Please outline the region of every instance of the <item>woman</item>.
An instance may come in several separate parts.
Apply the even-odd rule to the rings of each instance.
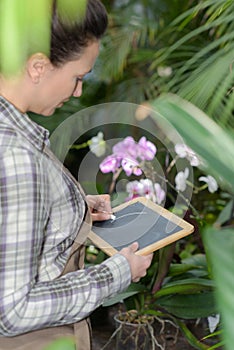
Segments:
[[[137,242],[123,249],[117,254],[98,265],[84,269],[84,245],[92,220],[102,220],[109,219],[111,210],[109,196],[85,196],[79,185],[59,162],[50,150],[47,130],[31,121],[26,114],[29,110],[47,117],[72,96],[79,97],[82,92],[82,79],[92,69],[99,51],[99,42],[106,29],[107,17],[105,9],[99,0],[89,0],[85,18],[82,23],[64,24],[57,14],[55,0],[53,9],[50,58],[41,53],[35,53],[29,57],[21,74],[13,78],[0,77],[0,150],[1,161],[0,174],[0,194],[1,198],[0,217],[1,226],[0,241],[0,349],[41,350],[53,340],[62,336],[75,336],[77,350],[88,350],[91,346],[87,318],[93,310],[103,303],[105,299],[124,290],[133,281],[137,281],[144,275],[151,262],[152,255],[141,257],[135,254],[138,247]]]

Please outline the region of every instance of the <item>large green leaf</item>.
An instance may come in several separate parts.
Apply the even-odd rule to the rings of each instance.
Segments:
[[[163,307],[166,311],[175,316],[180,318],[187,319],[194,319],[202,317],[206,317],[213,314],[217,313],[217,307],[215,304],[214,293],[210,291],[209,292],[190,294],[185,295],[177,294],[167,296],[163,296],[156,300],[156,305]]]
[[[0,0],[0,11],[1,15],[0,28],[0,70],[7,76],[16,74],[23,66],[28,56],[33,53],[38,52],[42,52],[48,55],[50,48],[51,13],[52,4],[52,0],[11,0]],[[58,0],[58,9],[63,19],[71,21],[79,16],[81,20],[85,13],[87,0],[81,0],[77,1],[69,0]]]
[[[69,0],[63,1],[65,0],[57,0],[57,6],[59,14],[63,19],[63,20],[67,20],[69,23],[74,20],[77,21],[77,14],[79,14],[80,21],[85,16],[87,1],[88,0],[78,0],[80,1]]]
[[[207,267],[205,270],[203,267],[199,267],[195,265],[189,264],[180,263],[176,264],[171,264],[170,267],[168,274],[169,277],[178,276],[183,277],[183,275],[187,273],[193,277],[197,276],[198,277],[203,277],[207,276],[208,272],[207,271]]]
[[[151,105],[155,113],[152,113],[152,118],[156,121],[157,125],[161,125],[166,134],[167,132],[167,128],[172,126],[180,135],[184,140],[185,143],[189,146],[203,159],[205,168],[204,170],[213,174],[221,185],[225,187],[234,194],[234,179],[233,175],[234,163],[234,140],[232,136],[213,121],[202,111],[190,103],[182,99],[175,95],[167,94],[153,101]]]
[[[179,294],[187,294],[192,293],[201,292],[205,290],[212,290],[214,287],[214,282],[211,280],[200,278],[188,278],[190,279],[183,280],[179,280],[167,283],[157,292],[155,294],[155,298],[166,295],[174,294],[178,293]]]
[[[234,305],[233,301],[234,289],[234,278],[233,274],[234,258],[233,251],[234,253],[234,229],[225,229],[219,230],[213,227],[207,228],[204,234],[204,241],[212,263],[214,278],[217,283],[217,303],[221,312],[223,328],[224,330],[223,334],[227,350],[233,350],[234,338],[233,326],[234,322]]]
[[[131,297],[140,293],[141,292],[145,291],[145,286],[144,286],[140,284],[132,283],[126,290],[126,291],[119,293],[116,295],[106,300],[103,304],[104,307],[110,306],[115,304],[121,302],[127,298]]]
[[[234,200],[230,200],[221,212],[218,217],[216,221],[216,225],[219,226],[220,226],[226,223],[231,220],[233,213],[234,204]]]
[[[0,55],[1,71],[8,75],[16,72],[23,64],[24,60],[26,56],[27,48],[25,49],[24,41],[26,34],[25,25],[26,15],[23,9],[22,5],[19,1],[15,1],[1,0],[0,5],[1,20],[0,23]]]
[[[199,276],[207,276],[208,273],[207,268],[207,263],[205,254],[195,254],[183,260],[182,259],[181,263],[176,263],[178,264],[172,263],[170,266],[169,272],[169,276],[175,276],[182,275],[187,272],[190,272],[192,277],[192,275]]]
[[[14,74],[20,70],[29,54],[36,52],[43,52],[47,54],[49,53],[51,13],[51,1],[45,0],[33,0],[35,1],[25,0],[16,1],[0,0],[0,7],[1,18],[0,25],[0,53],[1,71],[6,75],[10,75]]]
[[[152,117],[165,129],[166,120],[170,122],[169,126],[177,130],[184,139],[185,143],[191,147],[203,159],[206,166],[206,170],[214,174],[221,184],[233,193],[234,189],[234,179],[233,175],[234,163],[234,146],[233,135],[221,128],[200,110],[189,103],[175,96],[168,95],[153,101],[152,106],[156,113]],[[200,293],[195,296],[200,299],[193,305],[191,303],[191,309],[182,306],[185,301],[185,296],[179,295],[164,297],[156,302],[161,302],[163,307],[177,316],[182,314],[186,319],[187,311],[194,310],[194,316],[200,313],[198,310],[201,306],[208,309],[210,313],[221,312],[223,320],[224,336],[225,343],[228,350],[233,348],[234,338],[232,327],[234,320],[234,311],[233,300],[234,284],[233,271],[234,259],[233,255],[234,241],[234,229],[222,229],[209,228],[204,233],[207,256],[213,267],[213,274],[217,287],[217,308],[213,302],[213,298],[206,298],[209,293]],[[186,298],[193,298],[193,295],[187,295]],[[212,305],[208,304],[212,299]],[[179,299],[174,301],[174,297]],[[201,305],[205,302],[205,305]]]

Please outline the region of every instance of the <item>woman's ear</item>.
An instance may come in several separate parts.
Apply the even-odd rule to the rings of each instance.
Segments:
[[[34,84],[38,84],[40,81],[40,80],[49,68],[50,71],[53,67],[48,57],[42,53],[36,53],[29,57],[28,61],[27,59],[27,64],[26,66],[28,74],[31,80]]]

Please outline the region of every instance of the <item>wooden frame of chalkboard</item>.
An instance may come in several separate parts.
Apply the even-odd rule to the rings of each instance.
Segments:
[[[189,223],[166,209],[156,204],[150,200],[144,197],[139,197],[113,208],[113,212],[117,219],[97,222],[94,222],[88,237],[93,244],[110,256],[116,253],[124,247],[129,245],[138,240],[139,246],[138,255],[146,255],[174,242],[190,234],[194,231],[194,227]]]

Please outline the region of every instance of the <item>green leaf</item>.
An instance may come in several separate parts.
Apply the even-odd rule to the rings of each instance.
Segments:
[[[222,342],[218,342],[218,343],[210,347],[209,348],[208,350],[220,349],[221,347],[225,345],[225,343],[223,340]]]
[[[52,0],[35,0],[32,7],[32,0],[23,0],[24,4],[22,3],[21,5],[25,14],[26,19],[25,26],[25,30],[27,34],[24,38],[24,43],[27,39],[27,54],[30,55],[37,52],[41,52],[48,56],[49,56],[50,52],[50,43],[51,21],[51,14]]]
[[[170,267],[169,272],[169,276],[175,276],[179,275],[184,274],[184,273],[194,269],[198,267],[197,266],[190,264],[186,264],[180,263],[182,264],[171,264]]]
[[[185,295],[187,294],[181,295],[177,294],[168,296],[163,296],[156,300],[156,304],[164,308],[168,312],[177,317],[187,319],[194,319],[202,317],[207,317],[212,314],[217,313],[217,308],[215,304],[214,296],[214,292],[205,292],[203,293],[191,294]]]
[[[0,28],[0,39],[1,71],[6,75],[10,75],[17,72],[23,64],[26,56],[27,48],[25,50],[25,37],[26,33],[24,24],[25,16],[22,5],[20,1],[16,1],[0,0],[0,11],[1,15]]]
[[[7,77],[20,71],[29,55],[36,52],[42,52],[48,55],[50,48],[50,40],[51,6],[52,2],[47,0],[35,0],[33,3],[29,0],[12,1],[4,0],[0,0],[0,7],[1,18],[0,25],[0,54],[1,70]]]
[[[87,4],[87,0],[78,0],[80,1],[69,0],[63,1],[65,0],[57,0],[57,6],[58,12],[61,17],[63,21],[67,21],[69,23],[72,21],[77,21],[79,18],[81,22],[83,18],[84,18],[86,10]]]
[[[103,304],[104,307],[110,306],[120,302],[125,299],[133,296],[145,290],[145,286],[138,284],[132,283],[127,289],[127,290],[121,293],[118,293],[117,295],[106,300]]]
[[[214,278],[217,284],[216,300],[222,317],[223,335],[227,350],[232,350],[234,342],[234,334],[233,330],[234,318],[234,302],[233,304],[234,286],[233,270],[234,262],[234,257],[233,253],[234,249],[234,229],[217,229],[213,227],[205,229],[204,236],[204,240],[206,248],[209,252],[209,257],[212,263]]]
[[[220,335],[221,337],[223,331],[221,330],[217,330],[219,331],[216,331],[212,333],[207,335],[208,336],[203,337],[204,340],[209,339],[211,339],[215,337],[219,337],[217,338],[220,339]],[[210,347],[209,346],[209,350],[213,350],[225,345],[225,342],[223,341],[218,341],[217,343]]]
[[[199,278],[188,278],[190,279],[183,280],[179,280],[171,282],[170,282],[165,285],[157,292],[153,295],[157,298],[161,296],[179,293],[180,294],[185,294],[197,292],[201,292],[206,290],[210,290],[214,288],[214,282],[211,280]]]
[[[207,270],[207,263],[205,254],[195,254],[191,256],[182,260],[183,261],[179,264],[171,264],[170,266],[169,275],[172,276],[181,275],[187,272],[192,272],[192,274],[201,274],[199,273],[206,275],[208,271]]]
[[[233,214],[232,212],[234,203],[234,201],[232,200],[228,202],[228,203],[221,212],[218,217],[215,223],[217,225],[221,225],[230,220]]]
[[[208,349],[208,346],[201,343],[193,334],[188,328],[181,320],[175,319],[174,321],[176,322],[182,332],[185,336],[188,341],[194,348],[199,350]]]
[[[7,76],[13,75],[20,71],[29,55],[38,52],[42,52],[49,56],[50,48],[51,12],[52,4],[52,0],[34,0],[33,2],[30,0],[16,0],[12,1],[6,0],[0,0],[0,7],[1,18],[0,25],[0,55],[1,71]],[[58,9],[64,21],[68,20],[70,21],[80,19],[81,21],[85,14],[86,6],[86,0],[72,1],[74,0],[58,0]]]
[[[207,267],[206,255],[204,254],[198,253],[200,254],[195,254],[190,257],[186,258],[182,260],[182,264],[189,264],[194,265],[199,268],[203,268],[206,269]]]

